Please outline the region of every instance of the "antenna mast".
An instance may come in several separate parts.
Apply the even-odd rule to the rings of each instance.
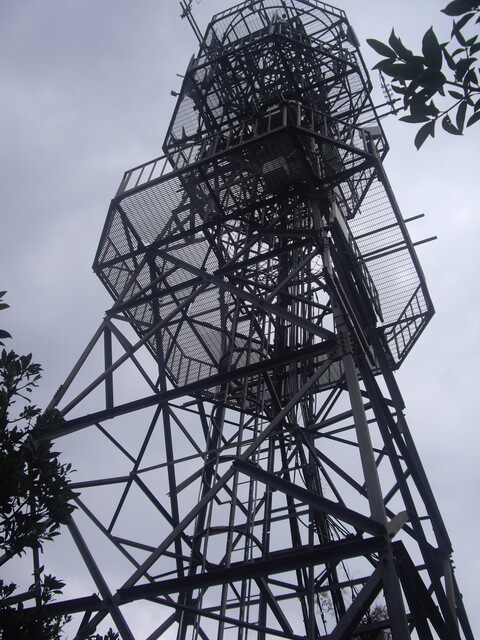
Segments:
[[[203,40],[202,35],[192,13],[192,8],[193,0],[187,0],[180,0],[180,4],[182,11],[181,18],[187,18],[190,25],[200,44]]]

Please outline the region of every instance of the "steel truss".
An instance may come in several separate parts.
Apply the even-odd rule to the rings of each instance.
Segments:
[[[377,637],[385,629],[395,638],[473,638],[451,567],[451,545],[403,415],[404,404],[393,375],[432,316],[433,309],[415,252],[381,165],[387,145],[370,99],[370,86],[353,32],[342,11],[313,0],[261,0],[245,2],[214,17],[188,70],[164,144],[164,156],[126,173],[109,211],[93,268],[115,300],[95,336],[52,402],[66,417],[55,437],[72,442],[78,505],[68,528],[92,581],[85,594],[48,605],[49,611],[79,613],[77,637],[85,637],[106,620],[125,638],[139,637],[143,612],[156,610],[147,638],[247,638],[336,639]],[[101,353],[103,364],[94,374],[91,365]]]

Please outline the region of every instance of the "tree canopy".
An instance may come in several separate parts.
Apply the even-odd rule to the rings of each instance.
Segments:
[[[60,640],[64,626],[71,620],[69,615],[49,615],[44,608],[56,595],[61,594],[65,583],[53,576],[44,573],[44,567],[40,565],[40,553],[44,543],[58,535],[60,526],[67,522],[74,508],[73,502],[75,495],[70,485],[71,464],[60,462],[58,453],[52,450],[51,433],[64,420],[58,411],[41,412],[31,401],[31,395],[41,379],[41,365],[32,362],[32,355],[18,355],[15,351],[2,348],[0,352],[0,566],[16,555],[20,556],[30,550],[33,555],[34,581],[27,591],[19,594],[17,584],[0,581],[0,639],[5,640]],[[115,640],[119,634],[110,630],[105,636],[88,636],[93,640]],[[0,329],[0,346],[4,347],[3,340],[12,338],[8,331]],[[6,291],[0,291],[0,311],[10,307],[3,300]],[[34,600],[35,607],[24,608],[24,604]]]
[[[367,40],[370,46],[384,58],[373,67],[392,78],[392,90],[400,95],[403,102],[402,110],[409,113],[399,119],[405,122],[422,124],[415,137],[415,146],[419,149],[428,137],[435,137],[435,125],[440,121],[444,130],[453,135],[463,135],[464,129],[480,121],[480,68],[475,64],[480,47],[477,34],[471,33],[480,22],[480,2],[476,0],[453,0],[441,12],[453,18],[451,34],[451,39],[447,42],[440,42],[433,28],[429,28],[422,38],[422,54],[416,54],[407,48],[393,30],[387,44],[374,39]]]

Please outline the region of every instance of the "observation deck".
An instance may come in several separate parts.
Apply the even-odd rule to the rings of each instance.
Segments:
[[[189,65],[166,138],[162,156],[126,172],[110,207],[93,268],[116,301],[112,313],[125,313],[137,333],[143,337],[152,332],[147,343],[154,356],[164,361],[172,384],[181,385],[222,372],[229,352],[229,369],[247,366],[278,356],[280,330],[274,316],[282,308],[284,348],[317,348],[308,366],[317,366],[325,360],[335,330],[320,239],[322,229],[337,260],[334,270],[337,290],[354,309],[352,316],[358,325],[376,333],[392,369],[400,366],[434,312],[415,250],[381,164],[388,147],[370,97],[370,83],[353,33],[343,12],[318,2],[264,2],[245,2],[212,18],[199,52]],[[319,382],[319,388],[331,386],[342,375],[340,363],[333,361]],[[351,292],[347,294],[340,278],[343,271],[352,274]],[[153,327],[167,318],[161,337]],[[183,304],[183,316],[168,321]]]

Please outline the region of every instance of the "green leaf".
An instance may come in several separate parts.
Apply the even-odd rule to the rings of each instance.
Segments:
[[[423,90],[416,92],[419,88],[418,84],[414,80],[407,85],[404,101],[406,107],[411,103],[417,102],[419,101],[425,103],[428,98],[422,94]]]
[[[13,337],[11,335],[11,334],[4,330],[1,330],[0,328],[0,339],[9,338]]]
[[[417,115],[408,115],[403,117],[399,118],[399,120],[409,123],[418,123],[427,122],[431,119],[427,116]]]
[[[453,21],[453,26],[451,34],[451,38],[467,24],[467,22],[475,15],[472,11],[472,13],[465,14],[458,22]]]
[[[480,51],[480,43],[477,43],[470,47],[470,55],[473,55],[479,51]]]
[[[419,150],[425,141],[429,136],[434,137],[435,125],[435,121],[432,120],[421,127],[418,131],[415,137],[414,142],[417,150]]]
[[[455,31],[455,35],[454,33],[456,39],[462,47],[466,47],[466,41],[461,31]]]
[[[437,91],[446,81],[445,75],[441,71],[432,68],[428,68],[423,71],[417,78],[418,83],[423,87]]]
[[[440,110],[438,109],[433,101],[433,99],[427,106],[428,110],[428,114],[436,118],[440,114]]]
[[[469,118],[467,122],[466,127],[468,127],[472,125],[476,122],[480,120],[480,109],[479,109]]]
[[[441,48],[432,26],[424,35],[422,43],[422,50],[426,64],[430,69],[441,70],[443,58]]]
[[[57,591],[57,592],[65,586],[65,582],[58,580],[55,576],[51,575],[45,575],[43,581],[43,586],[48,589]]]
[[[443,54],[449,68],[454,71],[456,67],[455,62],[453,58],[445,48],[443,50]]]
[[[377,64],[374,68],[379,68],[387,75],[392,77],[396,80],[401,82],[407,80],[414,80],[423,72],[423,67],[416,64],[406,63],[393,63],[390,61],[386,60]]]
[[[476,2],[472,0],[452,0],[444,9],[440,10],[445,14],[449,16],[457,16],[462,15],[478,6],[478,1]]]
[[[463,83],[465,90],[468,90],[469,86],[467,85],[472,84],[478,85],[478,79],[474,69],[469,69],[465,75]]]
[[[455,77],[457,81],[461,81],[467,72],[469,68],[475,60],[474,58],[462,58],[457,62],[456,66]]]
[[[449,115],[447,115],[443,118],[442,122],[442,126],[444,130],[453,135],[461,135],[461,133],[452,123]]]
[[[383,43],[377,40],[373,39],[367,39],[367,43],[378,53],[383,56],[387,58],[395,59],[396,57],[395,52],[389,47]]]
[[[464,94],[461,93],[457,91],[455,91],[451,90],[453,91],[448,91],[449,95],[455,99],[459,100],[463,100],[465,98]]]
[[[406,61],[413,59],[413,52],[405,47],[400,39],[396,35],[393,29],[389,38],[389,43],[394,50],[397,55],[402,59]]]
[[[461,102],[457,110],[456,119],[456,124],[459,131],[459,132],[463,132],[464,125],[467,107],[467,103],[468,102],[465,101]]]
[[[423,95],[419,94],[415,94],[412,99],[410,106],[410,115],[415,117],[426,116],[430,116],[437,117],[439,111],[432,100],[428,105],[427,102],[428,98]]]

